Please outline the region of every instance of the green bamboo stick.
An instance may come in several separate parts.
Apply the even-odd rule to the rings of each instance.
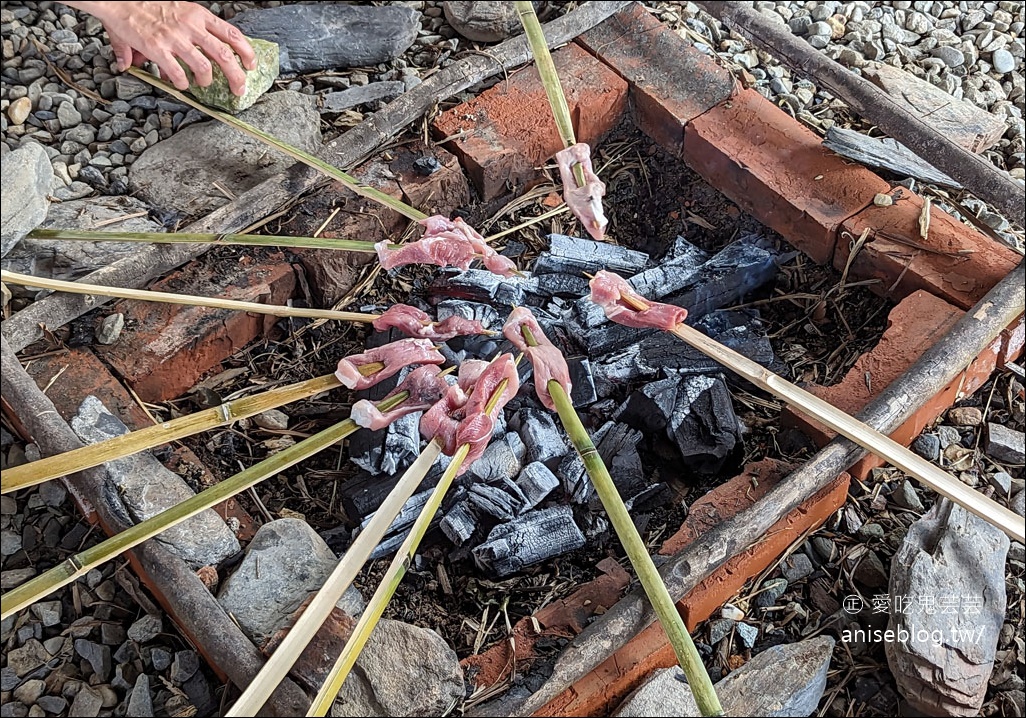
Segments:
[[[582,460],[610,521],[662,625],[679,663],[685,674],[703,716],[721,716],[723,711],[710,679],[695,645],[649,554],[647,549],[608,471],[562,385],[557,380],[550,380],[547,386],[565,430]],[[528,346],[537,346],[537,341],[527,326],[521,328]]]
[[[298,400],[341,386],[337,376],[331,374],[277,388],[258,394],[230,401],[217,406],[103,441],[5,470],[0,481],[1,494],[36,485],[55,478],[75,473],[107,462],[225,425]]]
[[[347,419],[305,440],[285,449],[176,505],[113,536],[98,544],[70,557],[50,570],[1,596],[2,612],[0,619],[5,619],[86,573],[90,570],[189,518],[286,469],[345,438],[360,428],[352,419]],[[407,400],[409,393],[404,391],[378,404],[380,410],[387,411]]]
[[[576,144],[576,140],[569,108],[540,23],[535,12],[532,2],[518,0],[514,4],[527,38],[561,138],[566,149]],[[579,187],[585,186],[586,180],[581,166],[575,163],[573,167],[575,178]]]
[[[369,241],[316,237],[297,237],[274,235],[140,232],[109,232],[87,231],[72,229],[36,229],[28,235],[29,239],[85,241],[138,242],[176,244],[219,244],[249,246],[264,246],[337,250],[368,253],[375,253],[375,242]],[[402,245],[389,244],[389,249],[395,249]]]
[[[419,545],[453,480],[459,471],[470,450],[470,444],[463,444],[456,451],[451,462],[442,476],[389,567],[328,676],[322,685],[307,712],[307,716],[324,716],[330,708],[375,627],[412,561]],[[485,408],[485,413],[491,413],[508,386],[508,380],[502,379],[493,392]]]
[[[227,113],[207,107],[151,74],[135,67],[129,67],[128,73],[174,97],[178,100],[243,133],[278,150],[340,182],[356,193],[392,209],[406,217],[415,221],[425,219],[428,215],[374,188],[364,184],[352,176],[307,152],[292,146],[259,129]]]

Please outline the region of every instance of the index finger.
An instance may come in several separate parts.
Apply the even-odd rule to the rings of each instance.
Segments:
[[[243,67],[249,70],[256,69],[256,55],[248,40],[239,29],[215,16],[210,19],[208,26],[209,31],[230,46],[238,55],[242,62]]]

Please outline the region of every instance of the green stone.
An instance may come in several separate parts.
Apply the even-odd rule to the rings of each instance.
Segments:
[[[261,95],[270,88],[279,75],[279,47],[277,43],[248,37],[256,55],[257,65],[254,70],[246,71],[246,92],[242,97],[232,94],[227,80],[219,66],[213,62],[213,80],[208,87],[200,87],[194,83],[191,71],[182,63],[190,81],[189,94],[202,104],[234,114],[242,111],[253,105]]]

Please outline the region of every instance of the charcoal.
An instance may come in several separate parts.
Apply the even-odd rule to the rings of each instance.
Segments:
[[[477,527],[477,520],[472,510],[470,501],[465,500],[456,504],[443,518],[440,523],[441,530],[452,543],[458,546],[470,539]]]
[[[468,472],[481,481],[492,483],[500,481],[504,478],[515,478],[520,472],[526,457],[526,447],[520,436],[515,431],[510,431],[498,439],[491,442],[483,454],[471,467]]]
[[[519,507],[518,514],[522,513],[526,510],[523,505],[527,502],[527,498],[519,485],[509,478],[504,478],[499,485],[502,489],[513,497]]]
[[[453,367],[458,367],[466,358],[466,351],[455,351],[446,343],[439,344],[439,352],[444,358],[446,362],[442,365],[444,368]]]
[[[526,499],[521,511],[525,511],[535,507],[560,485],[559,479],[542,462],[533,462],[524,467],[516,481],[517,485]]]
[[[343,484],[340,491],[340,500],[343,510],[350,521],[357,522],[378,509],[385,498],[398,482],[400,477],[384,477],[375,475],[362,470],[357,476]]]
[[[640,432],[623,423],[608,421],[594,433],[592,439],[601,458],[608,468],[616,486],[625,495],[632,495],[647,485],[637,447],[642,436]],[[556,471],[563,484],[565,492],[574,503],[598,506],[594,489],[579,456],[574,452],[564,457]]]
[[[568,452],[569,447],[561,432],[557,427],[550,414],[544,411],[532,409],[525,409],[519,412],[520,420],[519,434],[527,448],[527,462],[532,463],[537,461],[544,463],[558,461]]]
[[[548,252],[542,254],[535,263],[534,272],[538,274],[547,274],[558,273],[574,275],[580,275],[584,272],[593,273],[601,269],[606,269],[628,277],[641,271],[648,265],[649,258],[647,254],[608,243],[556,234],[551,234],[547,237],[550,246]]]
[[[348,443],[350,460],[359,467],[372,474],[377,475],[384,473],[390,475],[395,474],[394,470],[385,471],[386,462],[390,468],[401,464],[401,456],[386,456],[386,443],[390,450],[400,450],[404,441],[394,437],[389,444],[388,433],[399,432],[409,438],[409,423],[397,427],[394,424],[383,430],[360,429],[350,436]],[[389,394],[415,367],[404,367],[401,371],[368,389],[355,392],[356,399],[368,399],[372,401],[379,401]],[[396,330],[392,329],[387,332],[376,332],[368,338],[367,345],[380,346],[379,342],[393,335]],[[419,454],[419,426],[414,428],[416,434],[415,441],[418,445],[417,452]]]
[[[501,578],[517,572],[529,566],[583,547],[586,539],[574,521],[572,511],[568,506],[558,505],[547,509],[529,512],[516,519],[497,526],[490,533],[487,540],[473,550],[473,557],[478,567],[491,572]]]
[[[496,308],[488,304],[456,300],[446,300],[438,303],[436,308],[437,318],[440,322],[451,316],[459,316],[466,319],[480,321],[485,329],[500,328],[503,322],[503,317]]]
[[[463,337],[463,349],[467,358],[486,360],[490,360],[499,354],[499,344],[491,338],[485,335]]]
[[[507,521],[514,518],[520,512],[521,504],[512,495],[498,487],[487,484],[476,483],[470,486],[469,493],[469,500],[477,509],[502,521]]]
[[[410,467],[420,453],[421,439],[419,429],[419,425],[422,412],[416,412],[402,417],[392,422],[384,433],[385,437],[380,464],[380,471],[385,474],[391,476],[400,474]]]
[[[591,361],[592,375],[596,393],[599,398],[610,397],[623,387],[638,380],[654,378],[658,372],[641,360],[641,344],[632,344],[623,349],[606,355],[596,360]],[[666,334],[671,338],[680,343],[676,338]]]
[[[524,255],[528,248],[524,243],[514,240],[507,240],[499,253],[504,256],[512,258],[516,258]]]
[[[549,297],[559,296],[576,298],[589,293],[589,280],[582,274],[549,273],[536,275],[539,293],[544,296]]]
[[[567,362],[571,383],[570,399],[575,407],[587,406],[597,401],[596,387],[589,360],[585,357],[571,357]]]
[[[389,556],[398,550],[409,534],[409,527],[400,532],[386,537],[374,548],[370,555],[370,560],[375,560]]]
[[[628,511],[639,511],[650,510],[655,508],[662,503],[663,496],[669,492],[668,487],[662,483],[656,483],[644,488],[625,502],[625,506]]]
[[[673,377],[649,383],[632,393],[618,412],[614,414],[614,418],[649,434],[665,435],[676,404],[679,378]]]
[[[729,391],[722,377],[690,376],[682,378],[677,395],[677,399],[668,429],[686,462],[700,472],[712,473],[718,471],[726,459],[742,441],[742,427],[734,411]]]
[[[678,237],[673,247],[671,256],[662,260],[658,265],[632,277],[628,281],[640,295],[653,300],[658,300],[688,286],[692,279],[709,259],[708,254],[682,237]],[[594,328],[607,322],[602,309],[586,296],[576,302],[574,306],[574,319],[581,328]]]
[[[427,502],[432,492],[431,490],[425,490],[411,496],[404,505],[386,531],[386,535],[392,534],[412,524],[415,520]],[[375,512],[366,516],[361,523],[361,530],[365,529],[367,525],[373,518]]]
[[[528,293],[539,298],[537,280],[530,276],[505,278],[486,270],[471,269],[458,273],[444,272],[428,287],[431,296],[461,299],[477,302],[491,303],[509,307],[527,304]]]

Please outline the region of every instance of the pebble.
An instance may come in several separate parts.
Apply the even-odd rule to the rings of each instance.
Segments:
[[[812,574],[814,568],[810,559],[803,553],[794,553],[783,561],[780,566],[781,572],[788,582],[792,584],[807,577]]]
[[[943,449],[947,449],[950,446],[960,443],[961,439],[961,435],[958,430],[950,426],[940,426],[937,430],[939,440]]]
[[[199,659],[197,654],[191,650],[177,651],[171,665],[170,676],[171,680],[179,684],[183,684],[187,681],[196,673],[199,668]]]
[[[154,670],[160,672],[168,668],[172,664],[173,657],[171,652],[161,647],[154,647],[150,654],[150,659]]]
[[[942,60],[948,67],[953,68],[961,66],[965,63],[965,56],[963,52],[952,46],[944,46],[933,49],[932,55]]]
[[[736,623],[734,620],[723,618],[710,620],[707,626],[710,645],[715,645],[728,636]]]
[[[911,448],[921,457],[930,461],[936,461],[940,458],[941,443],[940,438],[934,434],[922,434],[914,440]]]
[[[128,638],[138,643],[144,643],[149,641],[156,637],[162,630],[162,619],[160,615],[147,614],[132,624],[127,631]]]
[[[26,97],[20,97],[12,102],[7,109],[8,119],[15,125],[22,125],[28,117],[32,109],[32,102]]]
[[[103,706],[103,698],[99,692],[91,687],[83,685],[75,695],[71,706],[69,710],[69,715],[81,718],[93,718],[98,715]]]
[[[743,619],[745,615],[742,610],[732,604],[725,604],[721,609],[720,613],[722,618],[735,621],[739,621]]]
[[[270,409],[253,417],[253,422],[261,428],[271,430],[284,430],[288,428],[289,419],[288,415],[281,411],[276,409]]]
[[[100,325],[96,331],[96,340],[99,344],[106,345],[110,345],[115,343],[119,337],[125,325],[125,319],[123,313],[115,313],[104,318]],[[89,168],[83,168],[84,170]]]
[[[991,60],[992,66],[995,72],[1002,75],[1010,73],[1015,69],[1015,57],[1007,50],[1002,48],[994,51]]]
[[[755,605],[761,608],[767,608],[776,605],[778,600],[781,598],[788,588],[788,581],[783,578],[774,578],[768,580],[763,583],[762,590],[755,598]]]
[[[996,489],[1001,496],[1007,496],[1011,493],[1012,478],[1007,472],[998,472],[988,477],[988,483]]]
[[[735,627],[736,632],[741,643],[746,648],[752,648],[755,644],[759,632],[759,628],[746,623],[737,623]]]
[[[976,407],[957,407],[949,410],[948,415],[948,419],[953,425],[960,426],[979,426],[983,421],[983,415],[980,409]]]
[[[891,496],[895,503],[902,507],[918,513],[922,513],[924,508],[910,480],[906,480],[901,483],[896,491]]]
[[[38,679],[32,679],[23,683],[13,690],[13,694],[14,698],[27,706],[34,705],[42,695],[45,689],[45,681]]]
[[[883,193],[879,193],[874,196],[873,204],[879,207],[884,207],[893,205],[893,198],[888,194]]]
[[[871,588],[881,588],[887,586],[888,582],[888,570],[875,552],[869,551],[859,562],[853,574],[855,580]]]

